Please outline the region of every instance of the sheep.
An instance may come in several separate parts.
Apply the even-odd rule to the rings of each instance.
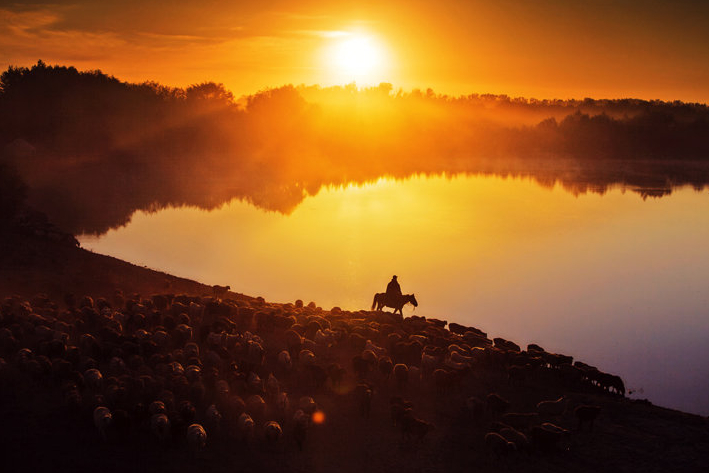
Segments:
[[[292,367],[292,362],[290,354],[287,350],[282,350],[278,355],[278,364],[282,371],[286,373],[289,372]]]
[[[561,441],[568,436],[569,432],[567,430],[550,423],[544,423],[540,426],[533,426],[530,431],[532,438],[533,445],[542,452],[550,452],[558,448]]]
[[[512,442],[516,445],[517,451],[529,451],[530,443],[526,435],[519,431],[515,429],[510,427],[511,428],[502,428],[499,432],[500,435],[504,437],[507,441]]]
[[[276,410],[281,421],[284,422],[286,413],[288,410],[290,405],[290,401],[287,392],[282,391],[277,394],[275,401]]]
[[[112,423],[112,416],[110,410],[106,407],[100,406],[95,408],[93,412],[93,416],[94,424],[103,440],[106,441],[108,440],[108,430]]]
[[[468,356],[466,356],[459,351],[454,351],[449,353],[449,357],[452,362],[462,364],[469,364],[473,362],[474,361],[472,357]]]
[[[625,387],[623,382],[621,378],[616,375],[609,374],[604,377],[604,384],[607,384],[609,392],[612,388],[615,392],[615,393],[621,396],[625,396]]]
[[[253,366],[257,367],[262,365],[265,352],[262,346],[259,342],[252,340],[247,341],[248,350],[247,361]]]
[[[433,374],[434,370],[438,368],[438,359],[434,356],[422,352],[421,358],[421,362],[420,366],[422,371],[422,373],[425,377],[429,377]]]
[[[379,357],[378,366],[379,370],[383,377],[386,382],[392,374],[394,365],[390,357],[386,356]]]
[[[563,396],[558,399],[553,401],[541,401],[536,405],[537,411],[541,416],[549,417],[560,416],[565,412],[568,402],[568,398]]]
[[[294,413],[293,420],[293,436],[299,450],[302,451],[303,449],[303,445],[306,439],[309,426],[310,418],[304,411],[299,409]]]
[[[292,354],[296,354],[300,351],[303,341],[301,335],[295,331],[294,326],[286,331],[284,335],[286,344],[288,351]]]
[[[519,385],[523,385],[526,380],[531,367],[526,365],[522,366],[518,365],[514,365],[507,368],[508,382],[509,385],[515,384]]]
[[[221,298],[231,289],[229,285],[223,286],[218,285],[214,285],[212,286],[214,297],[219,298]]]
[[[199,424],[192,424],[188,427],[186,436],[187,438],[188,448],[194,457],[197,457],[201,451],[205,448],[207,439],[207,434],[204,428]]]
[[[560,364],[558,375],[564,386],[570,387],[572,388],[578,386],[581,382],[583,380],[584,374],[583,370],[577,367],[570,364]]]
[[[264,400],[261,396],[257,395],[253,395],[246,399],[246,411],[250,416],[258,421],[262,420],[265,415],[266,409],[266,404]]]
[[[409,372],[408,368],[406,364],[398,363],[393,368],[393,372],[396,383],[397,389],[401,390],[405,389],[408,382]]]
[[[313,337],[314,342],[319,345],[329,348],[334,342],[334,338],[331,334],[327,334],[321,329],[317,329]]]
[[[375,344],[370,340],[366,340],[365,346],[363,351],[368,350],[374,353],[377,358],[380,357],[385,356],[387,355],[387,351],[384,347],[380,347]]]
[[[249,442],[253,438],[254,428],[255,424],[251,416],[246,413],[242,413],[239,417],[237,423],[237,435],[239,439],[245,442]]]
[[[590,405],[580,405],[575,408],[574,413],[578,420],[578,430],[582,430],[583,424],[588,423],[589,425],[589,431],[592,431],[593,427],[593,423],[598,416],[601,410],[600,406]]]
[[[166,413],[167,411],[164,402],[155,400],[157,401],[150,402],[152,403],[149,406],[149,411],[151,415],[162,414]]]
[[[265,387],[266,394],[270,401],[274,401],[277,397],[280,390],[280,384],[276,377],[270,372],[266,382]]]
[[[372,400],[373,390],[370,385],[361,383],[356,386],[355,391],[355,395],[357,400],[357,404],[360,415],[364,418],[369,418],[371,410],[371,404]]]
[[[454,387],[460,387],[464,375],[467,371],[467,368],[459,371],[451,371],[440,368],[436,369],[433,373],[434,383],[439,394],[442,394],[448,391]]]
[[[510,402],[495,393],[490,393],[486,398],[486,404],[488,409],[495,418],[503,414],[510,406]]]
[[[499,434],[494,432],[490,432],[485,435],[484,441],[486,449],[489,455],[496,460],[510,455],[515,453],[517,449],[515,443],[509,441]]]
[[[247,386],[250,391],[254,393],[263,393],[263,382],[261,378],[254,371],[250,371],[247,377]]]
[[[84,381],[87,387],[91,390],[96,392],[101,390],[103,377],[100,371],[94,368],[95,369],[89,369],[84,372]]]
[[[376,365],[378,361],[378,357],[377,356],[373,351],[369,350],[363,350],[361,354],[361,357],[372,366]]]
[[[390,410],[391,418],[393,426],[400,425],[402,420],[406,413],[412,410],[413,406],[410,402],[405,400],[400,396],[394,396],[390,398]]]
[[[314,364],[316,360],[316,355],[310,350],[304,349],[299,352],[298,358],[299,362],[303,366],[309,366]]]
[[[372,365],[371,363],[362,357],[362,355],[355,355],[352,359],[352,366],[355,373],[358,379],[364,379],[367,375],[371,369]]]
[[[346,371],[342,366],[336,363],[333,363],[327,366],[327,373],[331,381],[333,389],[339,389],[342,383],[342,381],[345,375]]]
[[[273,445],[280,441],[282,437],[283,432],[281,427],[279,423],[275,421],[269,421],[265,423],[263,430],[264,430],[264,437],[266,441],[269,445]]]
[[[317,409],[317,405],[313,398],[308,396],[304,396],[299,399],[298,407],[302,411],[309,416],[312,416]]]
[[[169,442],[171,434],[171,424],[169,418],[162,413],[152,415],[150,422],[151,431],[153,435],[157,440],[160,444],[165,445]]]
[[[410,410],[402,416],[400,424],[404,440],[413,441],[416,443],[420,443],[428,432],[435,430],[435,425],[417,418],[413,416]]]
[[[181,402],[178,408],[179,415],[181,420],[187,424],[192,424],[196,418],[196,410],[194,406],[190,401],[184,401]]]
[[[478,423],[483,420],[485,409],[485,403],[475,396],[470,396],[472,397],[467,398],[465,404],[466,410],[471,421]]]
[[[211,435],[217,435],[220,431],[222,416],[214,404],[211,404],[206,410],[204,419],[206,427],[209,431]]]

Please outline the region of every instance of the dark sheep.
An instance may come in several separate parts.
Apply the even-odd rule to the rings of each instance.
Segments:
[[[489,455],[494,459],[502,458],[514,454],[517,450],[515,443],[509,441],[499,434],[494,432],[490,432],[485,435],[484,443]]]
[[[401,418],[400,424],[402,432],[402,435],[405,441],[412,441],[415,443],[420,443],[427,434],[429,432],[435,430],[434,425],[430,423],[417,418],[413,416],[410,410],[407,410]]]
[[[361,383],[356,386],[355,391],[355,395],[359,413],[361,417],[365,418],[369,418],[371,411],[371,405],[372,401],[373,391],[372,387],[368,384],[364,383]]]
[[[393,371],[394,366],[392,361],[390,357],[386,356],[379,357],[378,367],[380,372],[386,381],[391,375]]]
[[[491,413],[495,417],[499,417],[508,410],[510,406],[510,402],[502,397],[495,393],[490,393],[486,398],[486,402],[487,408]]]
[[[396,385],[397,389],[401,390],[405,389],[408,383],[409,377],[409,368],[404,364],[400,363],[393,366],[393,371],[394,377],[396,381]]]
[[[592,431],[593,427],[593,423],[600,413],[601,409],[599,406],[591,405],[580,405],[575,408],[574,413],[578,421],[578,431],[582,430],[584,424],[589,424],[589,431]]]

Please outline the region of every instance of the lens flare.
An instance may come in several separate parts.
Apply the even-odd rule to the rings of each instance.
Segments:
[[[313,413],[312,418],[312,422],[315,424],[321,424],[325,422],[325,415],[323,411],[317,411]]]

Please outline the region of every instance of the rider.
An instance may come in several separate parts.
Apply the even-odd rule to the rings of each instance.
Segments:
[[[397,299],[401,297],[402,295],[401,289],[399,284],[397,280],[397,276],[394,275],[389,283],[388,283],[386,291],[386,296],[387,300],[391,300],[395,298]]]

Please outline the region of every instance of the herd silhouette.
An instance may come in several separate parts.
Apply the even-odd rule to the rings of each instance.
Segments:
[[[237,449],[244,455],[260,451],[301,452],[314,448],[311,433],[327,427],[327,417],[346,419],[348,411],[363,419],[377,418],[385,405],[392,430],[400,433],[399,447],[422,449],[430,436],[443,435],[449,426],[434,423],[431,410],[424,407],[432,402],[457,403],[479,440],[478,447],[492,463],[532,451],[554,456],[569,449],[576,432],[593,432],[603,408],[587,400],[605,396],[610,399],[626,395],[622,379],[566,356],[548,352],[533,343],[523,350],[513,342],[500,338],[491,339],[477,328],[435,319],[378,311],[323,310],[313,303],[275,304],[244,296],[234,297],[227,286],[213,286],[219,297],[160,294],[145,298],[116,291],[112,299],[68,296],[59,304],[41,293],[28,301],[14,295],[3,300],[0,315],[0,375],[4,390],[40,389],[49,396],[60,396],[62,408],[93,429],[97,440],[106,444],[131,442],[148,443],[158,449],[179,448],[195,460],[222,448]],[[490,393],[486,379],[504,379],[499,391]],[[564,394],[557,398],[540,398],[542,392]]]

